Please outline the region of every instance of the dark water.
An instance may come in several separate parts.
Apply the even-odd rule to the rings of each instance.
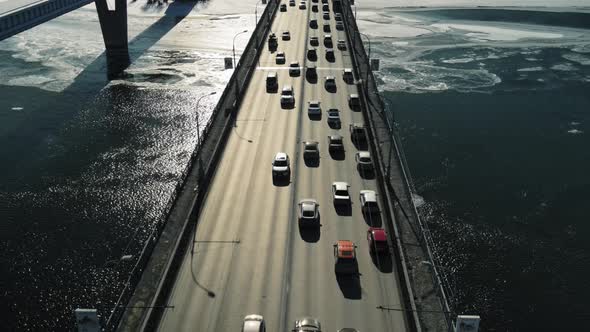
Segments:
[[[0,250],[2,330],[59,331],[72,326],[74,309],[78,307],[98,308],[103,316],[107,317],[122,288],[135,261],[118,261],[122,255],[138,255],[153,226],[163,218],[165,207],[195,144],[194,91],[174,91],[146,89],[121,84],[108,86],[94,95],[81,93],[75,106],[68,102],[71,96],[25,87],[0,87],[0,149],[2,156],[0,167]],[[23,109],[12,109],[17,105]]]
[[[456,312],[482,315],[482,331],[561,331],[578,329],[590,323],[587,300],[590,296],[590,283],[587,277],[590,272],[590,173],[590,83],[584,80],[590,72],[590,66],[572,62],[566,64],[574,69],[566,72],[546,69],[557,63],[563,64],[563,55],[571,51],[566,48],[540,48],[534,52],[541,70],[524,74],[517,69],[531,66],[520,51],[509,47],[502,58],[484,60],[485,68],[499,77],[502,83],[477,88],[480,82],[474,81],[474,89],[459,92],[450,90],[432,93],[386,93],[400,129],[407,158],[418,192],[426,203],[419,208],[420,214],[429,224],[447,273],[456,286]],[[487,47],[456,47],[426,53],[420,59],[442,64],[442,60],[467,54],[472,56],[491,52]],[[444,63],[444,68],[475,69],[482,65],[477,63],[453,64]],[[453,76],[444,80],[452,86]]]

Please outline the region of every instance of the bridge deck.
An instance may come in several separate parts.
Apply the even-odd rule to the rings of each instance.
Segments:
[[[13,12],[23,9],[36,4],[48,1],[49,0],[0,0],[0,17]]]
[[[336,30],[334,13],[330,10],[330,20],[322,20],[321,1],[319,13],[310,12],[311,0],[306,10],[288,6],[288,12],[278,12],[272,27],[279,40],[278,50],[286,53],[286,65],[275,65],[275,55],[265,47],[257,69],[249,85],[237,119],[200,214],[193,250],[188,250],[168,302],[173,308],[164,312],[159,329],[163,331],[238,331],[245,315],[255,313],[265,316],[268,331],[285,331],[291,328],[294,320],[305,315],[316,316],[322,323],[324,332],[352,326],[362,331],[403,331],[407,329],[405,314],[398,310],[380,310],[378,306],[401,309],[403,305],[395,264],[373,261],[369,253],[365,234],[369,226],[362,215],[358,199],[360,189],[378,190],[375,180],[360,178],[354,158],[355,149],[348,133],[348,123],[363,122],[362,114],[349,109],[347,99],[348,93],[356,93],[356,87],[342,81],[342,68],[352,66],[348,52],[335,49],[335,62],[328,62],[324,56],[325,48],[321,40],[323,22],[330,24],[334,41],[345,39],[345,32]],[[337,279],[334,272],[333,243],[340,239],[352,240],[357,244],[360,284],[349,278]],[[305,79],[305,70],[297,77],[290,77],[287,69],[289,62],[297,60],[303,65],[310,35],[320,37],[317,62],[310,62],[318,66],[318,81],[313,85]],[[300,230],[297,221],[296,202],[309,197],[319,201],[322,226],[318,232]],[[330,187],[333,181],[349,181],[353,204],[350,215],[338,215],[332,203]],[[274,186],[271,175],[271,161],[277,151],[287,152],[291,158],[291,183],[285,186]],[[302,157],[302,143],[305,139],[319,141],[321,158],[318,167],[307,166]],[[343,136],[346,151],[344,160],[333,160],[327,149],[327,135],[338,132]],[[293,85],[295,92],[295,108],[286,110],[280,107],[280,91],[285,84]],[[342,126],[339,130],[328,127],[325,110],[337,107],[341,112]],[[307,102],[314,99],[321,100],[322,120],[311,120],[307,114]],[[277,93],[266,93],[265,78],[269,71],[278,71],[279,89]],[[328,74],[336,77],[337,93],[328,93],[324,87],[324,78]],[[308,29],[309,18],[318,19],[319,29]],[[280,40],[282,30],[290,30],[291,41]],[[205,288],[216,294],[209,298]]]

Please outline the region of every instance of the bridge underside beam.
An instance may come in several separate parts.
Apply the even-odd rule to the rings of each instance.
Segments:
[[[127,13],[127,7],[126,0],[115,0],[115,6],[114,10],[110,10],[106,0],[96,0],[95,2],[101,28],[105,45],[107,58],[107,74],[109,79],[115,78],[123,72],[130,64],[130,58],[128,48]]]

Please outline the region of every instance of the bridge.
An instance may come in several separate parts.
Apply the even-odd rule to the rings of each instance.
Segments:
[[[130,65],[128,46],[127,21],[127,0],[15,0],[7,2],[0,3],[0,41],[22,32],[93,2],[95,2],[106,50],[108,78],[114,78]]]
[[[365,331],[438,331],[451,329],[451,315],[444,278],[440,276],[424,230],[411,199],[410,181],[399,143],[394,134],[393,119],[385,113],[355,20],[348,0],[306,1],[304,5],[286,6],[286,10],[279,10],[280,0],[270,0],[267,5],[198,144],[167,220],[147,243],[125,289],[107,321],[107,330],[130,331],[238,331],[246,314],[264,315],[267,331],[290,331],[295,320],[308,315],[319,319],[325,332],[347,327]],[[356,246],[357,265],[352,274],[337,273],[334,244],[341,240],[351,240]],[[309,198],[319,202],[319,227],[300,227],[299,201]],[[367,238],[369,227],[384,227],[388,235],[385,255],[373,255]],[[289,155],[290,173],[286,179],[273,178],[270,165],[278,151]],[[347,182],[352,204],[342,207],[334,205],[333,182]],[[359,199],[361,190],[375,191],[380,211],[376,214],[364,213]],[[345,151],[334,153],[327,148],[330,135],[341,135]],[[304,158],[305,142],[319,142],[319,158]],[[364,170],[358,161],[360,151],[368,151],[372,157],[372,167]],[[292,87],[294,103],[281,103],[284,87]],[[328,122],[327,109],[338,109],[340,124]],[[352,135],[350,128],[364,127],[364,140]],[[321,115],[310,115],[312,101],[319,101]],[[276,73],[277,84],[266,85],[270,73]],[[267,41],[274,32],[278,40],[275,47]],[[331,34],[333,46],[325,39],[324,34]],[[277,61],[278,53],[284,53],[285,61]],[[352,70],[352,80],[346,77],[348,68]],[[318,44],[312,44],[311,37],[318,37]]]

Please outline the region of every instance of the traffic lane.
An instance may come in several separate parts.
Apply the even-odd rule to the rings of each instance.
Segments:
[[[253,156],[258,155],[252,150],[259,146],[258,141],[248,142],[248,137],[255,137],[267,120],[258,121],[265,118],[266,112],[278,109],[280,103],[277,96],[268,95],[265,99],[272,99],[264,102],[265,95],[260,95],[260,91],[265,89],[265,73],[255,73],[252,82],[257,82],[255,90],[259,91],[254,98],[250,98],[251,93],[249,88],[238,116],[237,127],[231,135],[219,169],[204,206],[199,223],[198,235],[204,234],[205,238],[215,238],[220,231],[227,237],[227,230],[236,230],[234,223],[240,220],[240,212],[248,209],[243,200],[245,193],[238,189],[243,187],[244,174],[252,174],[251,179],[262,176],[252,171],[248,172],[244,167],[254,168]],[[211,285],[212,289],[225,289],[225,285],[233,282],[226,279],[231,273],[226,272],[232,268],[228,258],[235,256],[235,250],[217,250],[221,252],[211,253],[205,248],[201,248],[200,254],[193,255],[193,270],[185,259],[178,283],[174,289],[171,301],[180,304],[177,308],[199,308],[202,304],[206,304],[207,309],[197,311],[205,315],[195,315],[193,310],[175,310],[173,314],[166,314],[162,322],[163,330],[176,329],[193,328],[200,325],[205,331],[209,326],[215,330],[219,324],[219,319],[208,319],[215,313],[221,312],[221,308],[228,308],[224,300],[211,300],[203,290],[190,284],[199,281]],[[281,200],[282,204],[273,204],[274,195],[265,201],[281,211],[288,211],[292,200],[288,197]],[[296,136],[288,130],[289,125],[278,126],[273,120],[267,122],[283,134],[283,138]],[[257,168],[258,172],[265,173],[267,179],[270,179],[270,157],[264,161],[269,163],[267,167]],[[263,148],[264,151],[285,150],[283,146],[294,146],[290,143],[279,146]],[[283,125],[294,121],[283,115],[275,119],[283,119]],[[279,270],[271,280],[280,280],[283,272]],[[214,190],[221,187],[228,188],[238,188],[228,192]],[[260,224],[247,228],[260,233]],[[277,143],[281,141],[276,136],[266,142]],[[288,232],[269,228],[280,235]],[[205,242],[198,242],[200,247],[210,246]],[[271,265],[280,267],[280,263],[275,260]],[[269,294],[270,298],[277,299],[278,295]],[[229,208],[223,202],[233,202]],[[244,247],[248,244],[241,241],[240,246]],[[267,240],[263,247],[270,248]],[[266,234],[265,239],[271,239],[270,234]],[[255,289],[255,287],[245,287],[242,289]],[[273,303],[269,308],[278,308]],[[223,174],[219,181],[218,174]],[[235,322],[236,327],[242,322]],[[279,214],[275,210],[274,217]],[[276,224],[266,223],[274,227]],[[263,205],[259,210],[264,211]],[[237,169],[234,165],[241,165]],[[256,280],[265,280],[263,277]],[[214,215],[209,218],[209,213]],[[260,107],[261,104],[268,107]],[[217,317],[225,317],[218,314]],[[261,220],[257,217],[252,219]]]
[[[383,303],[390,303],[382,306],[398,309],[390,311],[383,312],[384,317],[390,325],[396,330],[408,329],[406,314],[400,309],[404,309],[404,302],[402,298],[401,285],[399,277],[399,273],[393,261],[393,256],[378,257],[369,255],[368,243],[366,240],[366,231],[371,225],[380,226],[386,228],[383,222],[384,215],[382,213],[373,218],[368,217],[363,215],[359,205],[359,213],[366,226],[364,236],[358,249],[365,253],[368,259],[362,261],[359,267],[363,268],[363,262],[366,271],[370,271],[376,276],[377,283],[372,284],[377,292],[382,295],[381,299]],[[359,177],[355,178],[360,181],[361,189],[365,189],[374,190],[377,194],[377,198],[379,205],[383,210],[386,206],[383,200],[385,197],[380,194],[376,181],[373,176],[361,176],[359,171]],[[364,123],[361,111],[353,111],[348,105],[348,97],[344,100],[341,99],[342,107],[348,109],[344,117],[344,121],[360,123]],[[342,58],[343,67],[352,68],[352,64],[347,44],[347,50],[338,53]],[[346,92],[346,96],[354,93],[359,94],[357,86],[351,84],[347,84],[341,78],[340,82]],[[358,192],[354,198],[360,206],[359,196]],[[345,41],[347,36],[342,36]],[[355,153],[359,149],[354,149]]]
[[[324,243],[323,239],[337,233],[337,237],[329,241],[325,241],[328,245],[324,248],[324,252],[330,252],[328,256],[319,254],[324,259],[318,259],[318,254],[313,252],[313,246],[305,246],[294,250],[293,270],[312,271],[317,271],[326,266],[333,266],[334,262],[329,263],[331,244],[338,239],[353,239],[359,246],[359,250],[369,250],[363,241],[366,233],[366,225],[362,224],[363,219],[359,209],[353,209],[351,217],[334,216],[335,212],[330,209],[326,215],[326,206],[331,205],[321,203],[331,199],[330,181],[323,183],[330,173],[335,174],[342,180],[354,173],[356,163],[349,160],[347,167],[338,166],[326,168],[326,164],[332,164],[323,155],[317,172],[310,168],[307,175],[300,173],[300,178],[307,178],[307,181],[301,181],[301,186],[296,187],[302,192],[298,196],[321,192],[323,197],[316,198],[322,206],[322,225],[319,243]],[[394,326],[396,318],[388,312],[384,314],[375,313],[375,306],[368,308],[362,305],[352,311],[346,310],[333,310],[315,315],[323,317],[324,326],[330,326],[334,328],[346,326],[368,326],[358,314],[363,312],[363,317],[374,316],[368,320],[375,322],[382,318],[382,326],[372,325],[374,329],[387,330],[389,326]],[[318,283],[307,279],[292,281],[293,293],[301,292],[297,287],[311,290],[303,301],[293,301],[289,308],[305,308],[299,312],[291,313],[291,320],[295,319],[305,311],[317,301],[309,299],[319,291],[329,289],[329,280],[321,277]],[[306,95],[311,95],[311,99],[319,99],[323,101],[329,101],[331,105],[338,105],[340,109],[347,104],[347,99],[337,94],[326,93],[322,85],[306,85]],[[392,296],[399,296],[391,292],[391,282],[387,276],[384,283],[379,276],[369,277],[374,290],[372,298],[379,298],[379,294],[384,296],[389,303]],[[331,130],[324,121],[319,123],[305,120],[302,126],[302,136],[317,139],[325,133]],[[354,180],[350,180],[352,197],[362,189],[376,189],[374,183],[372,186],[358,177],[353,176]],[[355,289],[347,284],[342,287],[342,279],[339,286],[343,292],[343,297],[356,298],[360,296],[360,283]],[[366,264],[366,260],[361,261],[359,252],[359,266],[361,270],[373,272],[374,265]],[[334,308],[335,302],[320,304],[315,312],[320,311],[324,308]],[[350,118],[351,122],[363,119],[352,119],[354,114],[349,113],[343,114],[343,123],[347,123],[346,118]],[[336,232],[327,232],[328,228],[336,228]],[[330,321],[340,324],[345,321],[345,325],[334,325]],[[312,263],[313,258],[319,265]],[[332,298],[323,296],[323,299]],[[354,87],[350,92],[355,92]],[[303,251],[302,255],[296,254]],[[370,287],[363,287],[364,290]]]
[[[350,326],[367,330],[384,331],[391,330],[383,315],[376,311],[374,305],[381,294],[388,296],[389,292],[373,291],[372,283],[377,279],[369,276],[369,285],[363,285],[361,290],[361,284],[347,278],[339,281],[334,272],[333,244],[339,239],[349,239],[354,241],[360,246],[365,230],[359,211],[353,206],[352,214],[348,216],[338,215],[332,205],[330,185],[332,181],[348,181],[351,185],[351,193],[355,192],[357,186],[353,170],[355,165],[350,161],[330,167],[335,162],[323,156],[319,169],[301,168],[298,177],[303,180],[298,182],[296,197],[301,198],[310,196],[317,199],[321,205],[321,225],[318,242],[304,242],[309,239],[302,236],[294,245],[292,271],[298,271],[291,276],[291,294],[298,294],[290,297],[289,312],[289,320],[292,321],[303,315],[312,315],[318,317],[324,326],[329,330]],[[370,268],[364,265],[359,250],[359,265],[361,273],[369,274]],[[314,130],[303,122],[302,131],[311,137]],[[325,127],[321,135],[326,133]]]
[[[244,278],[236,277],[225,282],[223,294],[243,294],[245,290],[249,290],[252,296],[233,298],[229,303],[225,300],[221,301],[223,304],[215,310],[218,318],[213,322],[208,322],[207,327],[213,326],[212,330],[227,330],[237,328],[241,322],[239,321],[225,320],[224,317],[230,317],[243,316],[252,312],[244,311],[244,308],[256,308],[253,312],[259,312],[271,317],[268,322],[268,327],[273,325],[272,319],[278,316],[276,301],[280,298],[279,294],[268,292],[263,290],[280,290],[279,284],[282,278],[281,264],[275,260],[273,264],[265,263],[274,256],[264,255],[267,259],[263,260],[259,257],[250,257],[245,253],[262,252],[266,249],[273,248],[270,252],[274,252],[275,241],[280,244],[285,242],[279,237],[274,237],[269,233],[288,234],[288,232],[276,229],[277,225],[287,225],[282,223],[270,223],[272,231],[261,231],[262,226],[250,225],[254,227],[240,227],[240,234],[246,233],[245,237],[253,239],[263,234],[274,241],[268,241],[266,246],[261,248],[261,242],[256,242],[252,248],[241,249],[248,246],[248,242],[241,242],[239,254],[233,253],[229,276],[244,274],[249,277]],[[245,220],[264,220],[268,219],[277,220],[285,219],[280,211],[290,211],[289,207],[292,202],[292,198],[283,199],[278,204],[262,194],[256,198],[272,206],[273,214],[261,215],[256,211],[271,211],[262,206],[257,210],[255,204],[246,204],[246,206],[253,207],[251,216],[246,217]],[[287,112],[287,117],[280,111],[275,113],[273,109],[278,108],[279,102],[278,97],[267,103],[266,114],[271,114],[264,119],[266,125],[281,134],[294,139],[295,134],[277,125],[271,118],[284,119],[291,123],[296,122],[288,118],[289,113],[295,116],[299,114],[296,109],[292,112]],[[241,122],[260,121],[260,118],[251,118],[252,112],[243,113],[243,111],[260,105],[260,95],[253,98],[245,98],[237,123],[239,130]],[[272,186],[271,182],[259,181],[259,177],[270,179],[270,167],[266,171],[260,167],[261,172],[253,176],[255,185],[252,190],[254,194],[261,192]],[[291,143],[273,147],[268,146],[260,149],[270,154],[268,160],[272,161],[273,151],[279,150],[289,152],[284,146],[295,145]],[[279,267],[277,273],[271,273],[275,278],[268,278],[269,273],[262,273],[267,277],[251,278],[258,271],[268,271],[270,266]],[[252,81],[262,83],[257,86],[251,85],[249,89],[265,90],[264,79],[254,77]],[[267,137],[267,142],[274,143],[278,142],[275,135],[260,134],[260,138]],[[279,77],[279,82],[293,84],[296,79],[288,77]],[[270,296],[271,301],[262,301],[258,294],[268,294],[263,297]],[[254,268],[254,273],[249,273],[252,265],[259,265]],[[249,236],[248,231],[255,232]],[[249,117],[243,118],[244,113]],[[274,315],[270,310],[275,309]],[[278,248],[279,252],[284,249]],[[246,95],[251,95],[248,91]]]
[[[377,257],[371,256],[366,238],[366,232],[371,225],[383,226],[383,214],[370,218],[362,214],[359,197],[360,190],[366,189],[373,190],[377,193],[377,197],[380,207],[385,207],[374,176],[363,176],[358,170],[352,153],[350,154],[353,170],[356,174],[351,184],[353,203],[357,203],[358,209],[353,211],[360,222],[355,223],[359,228],[355,229],[356,235],[360,229],[362,237],[357,248],[359,256],[359,268],[369,273],[364,273],[363,278],[371,283],[363,286],[363,290],[369,286],[373,287],[373,292],[377,294],[381,303],[389,303],[380,305],[397,309],[404,309],[398,272],[393,263],[393,256]],[[336,98],[343,110],[343,123],[363,123],[363,117],[361,112],[351,110],[348,104],[348,95],[354,93],[359,94],[356,85],[346,84],[342,78],[337,77],[336,81],[340,82],[345,98],[339,98],[331,94],[332,98]],[[406,315],[400,310],[381,312],[384,322],[396,330],[407,329]],[[352,68],[351,60],[348,52],[338,52],[343,67]],[[353,145],[349,135],[347,135],[353,153],[359,151]],[[367,259],[362,259],[361,255],[365,255]]]
[[[205,201],[198,225],[197,236],[197,241],[230,241],[239,237],[239,230],[234,226],[236,221],[240,221],[240,211],[245,207],[248,193],[240,189],[244,187],[244,174],[255,174],[259,170],[254,161],[259,144],[256,138],[251,144],[245,137],[254,138],[261,132],[264,122],[255,121],[253,122],[244,122],[248,125],[238,125],[231,134],[223,157]],[[193,275],[196,269],[198,279],[212,289],[224,289],[223,284],[229,268],[229,259],[233,254],[233,250],[206,250],[211,245],[217,247],[219,242],[197,242],[196,249],[197,255],[192,256],[186,255],[181,272],[171,299],[171,303],[178,303],[178,308],[187,308],[187,303],[192,307],[198,307],[201,302],[207,303],[208,310],[203,310],[205,313],[218,306],[207,298],[205,293],[194,284]],[[248,108],[249,112],[240,113],[264,118],[265,108]],[[184,313],[177,309],[168,312],[163,321],[165,327],[169,316],[173,318],[177,312],[182,317]],[[186,298],[187,289],[197,295]],[[198,269],[190,268],[191,257],[195,265]],[[185,322],[187,320],[171,318],[171,321]],[[237,188],[227,192],[224,188]],[[200,321],[206,322],[210,314]],[[228,208],[228,202],[234,207],[234,209]],[[212,279],[207,277],[222,275]],[[248,97],[244,102],[248,105]],[[230,248],[236,247],[230,244]],[[192,322],[188,325],[194,326]]]
[[[265,51],[267,51],[273,55],[272,59],[268,59],[265,61],[261,61],[261,66],[275,66],[288,67],[290,62],[295,61],[302,62],[301,51],[304,42],[302,36],[306,32],[301,23],[307,20],[307,11],[305,10],[294,9],[294,7],[288,7],[291,9],[286,12],[279,12],[275,21],[278,22],[276,26],[273,25],[272,31],[275,33],[278,39],[278,45],[275,51],[271,51],[269,48],[268,42],[265,43]],[[276,65],[275,57],[277,52],[285,52],[286,60],[284,65]],[[283,31],[289,31],[291,36],[289,40],[283,40],[282,35]]]

